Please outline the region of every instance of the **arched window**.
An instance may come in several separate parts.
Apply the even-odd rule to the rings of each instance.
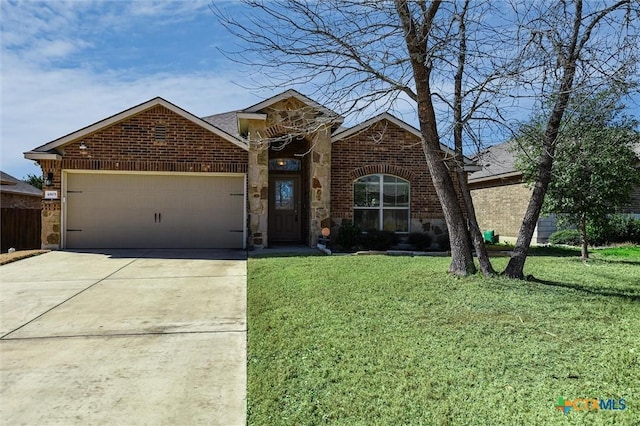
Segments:
[[[374,174],[357,179],[354,183],[354,223],[364,230],[373,229],[397,232],[409,232],[409,202],[410,186],[409,182],[396,176],[381,174]]]

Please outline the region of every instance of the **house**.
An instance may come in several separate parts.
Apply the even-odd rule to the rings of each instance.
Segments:
[[[489,147],[472,158],[482,169],[469,174],[468,181],[477,217],[481,230],[494,230],[501,242],[515,242],[531,195],[531,191],[524,182],[522,173],[515,168],[516,155],[510,142],[506,142]],[[550,235],[557,230],[556,219],[553,214],[548,216],[541,215],[536,226],[532,240],[533,244],[546,244]],[[635,187],[631,203],[620,210],[621,213],[640,215],[640,187]],[[640,159],[640,144],[633,147]]]
[[[1,224],[0,230],[1,234],[0,251],[5,253],[9,248],[22,249],[40,248],[40,214],[42,194],[41,190],[6,173],[0,171],[0,190]]]
[[[443,214],[421,150],[419,131],[386,112],[349,129],[342,126],[343,119],[336,113],[294,90],[289,90],[245,109],[200,118],[161,98],[155,98],[27,152],[24,157],[38,162],[49,183],[42,205],[42,245],[46,248],[258,248],[281,242],[315,245],[323,228],[336,228],[345,220],[354,221],[366,229],[375,228],[405,234],[411,231],[446,232]]]
[[[42,191],[35,187],[6,173],[0,171],[0,205],[4,208],[31,209],[40,209],[41,205]]]

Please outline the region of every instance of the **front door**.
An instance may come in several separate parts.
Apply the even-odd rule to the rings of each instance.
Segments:
[[[299,241],[301,237],[300,193],[300,177],[293,175],[282,175],[278,176],[270,176],[269,189],[269,241]]]

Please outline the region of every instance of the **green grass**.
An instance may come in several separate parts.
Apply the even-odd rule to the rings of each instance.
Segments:
[[[640,259],[640,246],[635,246],[627,245],[623,246],[601,249],[590,251],[596,254],[597,257],[605,257],[603,258],[612,257],[627,258],[636,259]]]
[[[446,275],[449,258],[368,256],[302,257],[249,259],[248,423],[253,425],[332,424],[388,425],[393,424],[638,424],[640,417],[640,255],[619,256],[598,252],[587,266],[577,257],[545,255],[529,258],[525,274],[532,274],[537,281],[521,282],[502,278],[486,279],[479,277],[460,279]],[[626,411],[570,412],[566,416],[553,408],[558,398],[626,398]],[[507,258],[494,258],[495,267],[504,268]]]

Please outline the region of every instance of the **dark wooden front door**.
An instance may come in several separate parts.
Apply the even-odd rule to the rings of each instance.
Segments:
[[[300,190],[300,177],[296,175],[278,175],[274,176],[270,176],[269,187],[269,241],[299,241],[301,237]]]

